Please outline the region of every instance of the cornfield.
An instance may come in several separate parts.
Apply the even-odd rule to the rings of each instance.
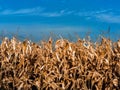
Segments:
[[[62,38],[58,40],[53,43],[53,41],[50,37],[48,41],[41,41],[40,43],[36,43],[32,42],[29,40],[19,41],[19,40],[15,38],[9,39],[5,37],[2,41],[0,45],[0,90],[120,90],[120,39],[116,42],[112,42],[112,41],[103,37],[101,42],[99,43],[95,43],[85,40],[78,39],[76,42],[72,42]]]

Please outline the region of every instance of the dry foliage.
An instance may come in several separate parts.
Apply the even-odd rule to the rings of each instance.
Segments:
[[[114,43],[111,41],[107,39],[103,38],[101,42],[102,43],[93,43],[89,41],[85,40],[80,40],[80,39],[76,42],[69,42],[68,40],[64,39],[57,40],[54,46],[52,39],[50,38],[48,42],[43,41],[39,44],[31,42],[28,40],[26,40],[22,42],[18,40],[15,38],[12,39],[4,38],[0,46],[0,89],[5,90],[120,90],[120,39],[119,41]]]

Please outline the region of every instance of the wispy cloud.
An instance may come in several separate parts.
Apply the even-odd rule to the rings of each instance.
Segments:
[[[64,15],[62,13],[56,12],[45,12],[38,14],[39,16],[50,17],[58,17]]]
[[[60,11],[52,12],[45,12],[39,13],[40,16],[51,17],[57,17],[62,16],[69,15],[75,12],[73,11],[61,10]]]
[[[14,14],[28,14],[32,13],[41,12],[45,9],[44,8],[38,7],[34,8],[32,8],[28,9],[30,8],[26,9],[21,9],[14,12]]]
[[[104,10],[103,8],[103,10],[89,11],[77,11],[66,9],[64,9],[56,11],[47,11],[47,9],[45,8],[39,7],[36,7],[32,8],[26,8],[14,10],[15,9],[1,9],[0,7],[0,15],[24,15],[22,16],[27,15],[35,16],[50,17],[57,17],[69,15],[84,17],[86,20],[92,20],[90,19],[97,21],[105,22],[110,23],[120,23],[120,11],[117,11],[117,12],[111,9]]]
[[[100,15],[96,15],[95,17],[100,20],[104,22],[113,23],[118,23],[119,25],[120,21],[120,15],[116,15],[108,14],[98,14]]]
[[[107,9],[109,10],[102,10],[90,11],[82,11],[76,12],[76,15],[83,16],[87,16],[85,17],[90,16],[92,17],[92,16],[104,13],[107,13],[111,11],[111,9]]]
[[[120,11],[115,11],[111,9],[107,9],[109,10],[105,10],[91,11],[79,12],[75,14],[81,17],[83,17],[87,20],[93,19],[92,20],[104,22],[111,23],[120,23]]]
[[[39,13],[43,11],[44,9],[45,8],[37,7],[35,8],[29,8],[16,10],[8,9],[6,9],[0,12],[1,15],[21,15],[34,13],[38,13],[39,11]]]
[[[65,15],[68,15],[73,13],[73,11],[69,11],[65,9],[58,11],[45,11],[45,8],[37,7],[33,8],[28,8],[15,10],[11,9],[7,9],[0,11],[0,15],[30,15],[37,16],[50,17],[57,17]]]

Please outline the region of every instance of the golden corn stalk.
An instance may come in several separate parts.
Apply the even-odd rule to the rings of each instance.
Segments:
[[[57,40],[54,45],[51,37],[47,42],[43,41],[42,40],[40,44],[34,43],[28,40],[26,40],[22,42],[18,40],[15,38],[12,39],[4,38],[1,44],[0,45],[0,90],[120,90],[120,40],[114,43],[108,39],[104,38],[102,39],[101,43],[93,43],[89,41],[85,40],[80,40],[80,39],[76,42],[71,42],[67,40],[62,38],[58,40]]]

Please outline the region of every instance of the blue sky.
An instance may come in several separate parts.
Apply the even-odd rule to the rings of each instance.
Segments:
[[[17,32],[18,28],[21,35],[30,35],[36,38],[39,38],[39,36],[44,35],[47,33],[52,32],[53,32],[64,35],[66,33],[71,33],[69,34],[77,33],[81,35],[82,34],[89,31],[90,32],[94,33],[98,32],[102,32],[107,31],[109,26],[111,27],[111,34],[113,35],[116,33],[119,37],[120,31],[120,4],[119,6],[120,1],[118,0],[0,0],[0,31],[6,33],[13,32]]]

